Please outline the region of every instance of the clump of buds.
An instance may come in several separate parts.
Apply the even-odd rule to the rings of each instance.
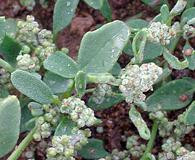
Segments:
[[[54,136],[52,139],[52,145],[51,147],[47,149],[47,159],[50,160],[56,159],[57,160],[75,160],[74,155],[76,155],[78,150],[80,150],[82,146],[88,143],[88,137],[92,136],[91,135],[91,133],[88,129],[82,130],[77,129],[79,128],[73,128],[72,132],[70,135]]]
[[[100,104],[105,100],[105,96],[110,96],[112,94],[112,90],[111,85],[107,84],[98,84],[98,85],[93,93],[92,98],[92,99],[96,104]]]
[[[191,152],[190,152],[186,154],[183,156],[177,158],[177,160],[191,160],[195,159],[195,152],[193,151]]]
[[[126,147],[131,155],[134,157],[138,157],[138,158],[142,156],[146,148],[146,145],[144,144],[140,144],[139,141],[140,137],[136,135],[132,135],[131,137],[128,137],[126,145]]]
[[[162,73],[162,68],[159,67],[153,63],[148,63],[144,64],[140,65],[142,66],[134,65],[129,65],[124,69],[122,70],[120,75],[121,83],[119,87],[119,88],[123,94],[126,98],[126,100],[128,103],[144,101],[146,97],[143,93],[153,89],[152,85],[153,85],[158,78]]]
[[[47,105],[43,105],[44,113],[43,115],[39,117],[36,121],[36,125],[37,129],[34,135],[33,136],[36,141],[40,141],[43,138],[48,138],[52,133],[52,129],[57,125],[59,118],[59,112],[60,114],[58,107],[54,107]]]
[[[178,25],[178,23],[175,24],[171,27],[170,27],[165,24],[163,24],[159,22],[152,22],[149,27],[148,30],[148,39],[152,42],[161,43],[163,45],[168,45],[170,43],[170,39],[175,36],[176,36]]]
[[[3,85],[3,86],[7,84],[8,82],[9,84],[10,74],[11,73],[5,72],[7,71],[3,68],[0,68],[0,86]]]
[[[65,113],[69,114],[72,120],[77,123],[78,127],[82,127],[87,126],[89,127],[97,123],[98,121],[99,120],[95,117],[94,112],[92,109],[88,108],[85,104],[85,102],[78,98],[74,97],[70,97],[67,99],[63,99],[62,104],[60,108],[61,113]]]
[[[120,151],[116,149],[114,149],[111,154],[110,156],[106,156],[105,158],[98,159],[101,160],[130,160],[129,155],[127,150],[121,151]]]
[[[23,45],[25,45],[30,46],[33,50],[33,57],[37,56],[37,58],[41,61],[45,60],[48,56],[52,54],[56,51],[56,47],[54,42],[53,39],[53,35],[51,31],[45,29],[41,29],[39,26],[39,25],[35,20],[33,16],[27,16],[26,19],[26,21],[21,20],[17,22],[18,32],[16,38],[18,42],[19,42]]]
[[[176,141],[174,138],[170,137],[171,138],[166,139],[163,144],[162,147],[163,152],[162,152],[158,154],[159,160],[166,160],[168,159],[173,160],[177,158],[177,156],[181,156],[187,154],[189,151],[183,147],[182,146],[181,142],[180,141]]]

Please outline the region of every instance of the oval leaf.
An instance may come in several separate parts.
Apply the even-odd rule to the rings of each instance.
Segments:
[[[103,5],[103,1],[105,0],[84,0],[85,2],[86,3],[90,6],[95,9],[101,9]]]
[[[43,80],[52,90],[54,94],[58,94],[63,93],[69,90],[73,86],[74,82],[72,79],[67,79],[51,72],[46,72],[46,73]]]
[[[49,87],[42,81],[38,79],[34,76],[28,72],[20,70],[17,70],[11,74],[11,81],[15,88],[28,97],[40,103],[46,104],[51,103],[53,99],[53,95]]]
[[[78,4],[79,0],[57,0],[55,5],[53,17],[53,30],[55,34],[60,31],[67,26],[68,26],[71,21],[73,17]]]
[[[104,149],[103,145],[103,141],[98,139],[92,138],[93,139],[89,139],[87,144],[84,146],[82,148],[79,152],[79,153],[83,158],[88,159],[97,159],[105,157],[109,155],[109,153]]]
[[[139,29],[146,28],[149,24],[150,23],[142,19],[132,19],[132,18],[128,20],[127,19],[126,24],[130,27],[135,29]]]
[[[193,8],[190,8],[184,11],[181,17],[182,20],[187,22],[188,21],[192,19],[193,17],[194,19],[195,11],[195,7],[191,7]]]
[[[128,40],[130,33],[128,26],[124,23],[120,21],[114,21],[103,26],[97,30],[95,31],[86,33],[83,38],[81,42],[78,58],[78,62],[81,70],[85,71],[87,73],[104,73],[112,69],[113,65],[115,64],[118,59],[119,56]]]
[[[190,81],[185,79],[178,79],[180,80],[175,80],[168,83],[163,86],[155,91],[152,95],[147,98],[146,102],[148,111],[153,111],[161,109],[164,110],[173,110],[180,109],[188,105],[191,101],[193,96],[193,92],[195,89],[195,82],[194,80]],[[187,96],[187,99],[184,100],[183,101],[181,96]]]
[[[189,125],[194,125],[195,123],[195,101],[193,101],[187,110],[185,114],[184,119],[185,123]]]
[[[73,133],[72,132],[73,128],[77,126],[76,123],[71,120],[67,118],[63,118],[57,127],[55,131],[55,136],[69,135]]]
[[[96,111],[98,110],[102,110],[112,107],[112,106],[121,102],[125,99],[124,98],[121,94],[115,94],[115,95],[103,97],[105,98],[103,102],[100,104],[95,103],[93,100],[92,95],[89,99],[87,105],[91,108]]]
[[[75,61],[68,56],[62,52],[59,52],[59,51],[54,54],[53,54],[47,58],[44,62],[44,68],[56,74],[65,78],[74,78],[74,77],[78,71],[77,64]]]
[[[143,139],[148,140],[150,139],[150,130],[148,128],[146,123],[141,116],[141,115],[136,109],[134,106],[132,106],[129,112],[129,118],[130,118],[132,122],[135,126],[137,129],[139,133],[139,134]]]
[[[14,96],[10,96],[0,101],[0,141],[0,157],[2,157],[13,149],[19,137],[20,124],[21,112],[20,105],[18,99]]]
[[[85,72],[81,71],[80,71],[76,74],[75,79],[75,88],[79,96],[82,97],[84,94],[86,89],[87,81],[87,77]]]

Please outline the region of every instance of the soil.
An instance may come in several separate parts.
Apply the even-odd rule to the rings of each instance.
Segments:
[[[96,128],[91,128],[93,137],[95,137],[103,140],[105,144],[105,148],[109,151],[111,151],[116,148],[120,150],[126,149],[125,148],[124,138],[138,132],[129,120],[128,115],[128,111],[130,107],[127,103],[123,102],[117,105],[116,105],[109,109],[100,112],[96,112],[96,116],[102,120],[103,133],[97,133]],[[84,3],[80,2],[75,15],[70,25],[60,33],[57,42],[57,46],[60,48],[65,47],[69,48],[70,56],[76,59],[80,43],[83,35],[88,31],[94,30],[97,26],[106,23],[106,21],[99,11],[93,9],[89,7]],[[21,6],[18,0],[0,0],[0,15],[12,18],[20,18],[25,19],[26,15],[31,15],[35,16],[36,20],[41,24],[43,28],[52,29],[52,19],[54,4],[54,0],[49,0],[48,8],[43,8],[38,3],[32,11],[28,11],[25,7]],[[112,16],[113,20],[119,19],[124,21],[129,18],[141,13],[140,18],[148,20],[152,19],[157,13],[152,7],[148,7],[139,0],[109,0],[113,12]],[[33,142],[27,149],[28,150],[34,147],[35,151],[35,158],[38,160],[45,160],[45,141],[38,143]],[[176,79],[184,77],[191,77],[195,79],[195,71],[186,70],[173,70],[172,74],[172,78]],[[195,130],[189,134],[185,136],[183,143],[187,143],[192,144],[195,150]],[[174,53],[178,58],[182,59],[181,55],[181,51],[185,41],[181,40],[178,45],[174,52]],[[123,67],[128,63],[130,59],[127,55],[123,54],[119,59],[119,64]],[[161,143],[161,139],[157,137],[155,146],[152,152],[155,154],[157,154],[160,148]],[[151,123],[146,114],[141,111],[143,117],[148,123],[149,127],[151,127]],[[173,113],[173,117],[176,118],[180,111],[178,111]],[[171,7],[175,4],[176,1],[170,0]],[[193,38],[190,43],[194,44],[195,40]],[[26,134],[21,134],[21,140],[23,136]],[[146,143],[144,140],[140,143]],[[26,159],[21,157],[20,160]],[[158,0],[154,1],[158,4]]]

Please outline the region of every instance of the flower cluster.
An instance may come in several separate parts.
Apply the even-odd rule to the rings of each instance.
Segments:
[[[52,54],[56,51],[56,47],[54,42],[53,41],[53,35],[51,31],[44,29],[40,29],[39,25],[35,20],[33,16],[28,16],[27,15],[26,20],[27,21],[19,20],[17,24],[18,30],[16,38],[16,40],[24,46],[22,50],[17,58],[17,63],[19,68],[25,70],[38,70],[40,67],[41,62],[45,60],[48,56]]]
[[[73,128],[72,132],[70,135],[54,136],[52,139],[52,145],[51,147],[47,149],[47,159],[50,160],[75,160],[74,155],[76,155],[76,152],[84,145],[88,143],[88,137],[92,136],[91,135],[91,133],[88,129],[84,130],[80,130],[77,128]]]
[[[158,156],[159,160],[168,160],[166,159],[172,160],[174,160],[178,157],[176,156],[181,156],[187,154],[189,151],[183,147],[182,146],[181,142],[179,141],[177,141],[173,138],[169,138],[167,139],[166,139],[162,146],[162,148],[163,152],[159,153]]]
[[[195,158],[195,152],[193,151],[191,152],[190,152],[186,154],[183,156],[178,157],[177,160],[194,160]]]
[[[145,144],[141,144],[139,143],[139,139],[140,137],[136,135],[132,135],[131,137],[128,137],[126,145],[126,147],[131,155],[134,157],[138,157],[138,158],[142,156],[146,148],[146,145]]]
[[[176,36],[178,25],[178,23],[175,24],[171,27],[170,27],[165,24],[163,24],[159,22],[152,22],[149,27],[148,30],[148,38],[151,42],[155,42],[160,43],[163,45],[168,45],[170,43],[170,39],[175,36]]]
[[[82,127],[87,126],[89,127],[97,123],[98,121],[98,120],[94,115],[94,111],[86,106],[85,103],[85,102],[78,98],[74,97],[70,97],[67,99],[63,99],[62,104],[60,108],[61,113],[65,113],[69,114],[72,120],[77,123],[78,127]]]
[[[47,105],[43,105],[44,113],[43,115],[38,118],[37,117],[36,124],[37,129],[34,135],[33,136],[36,141],[40,141],[43,138],[48,138],[52,133],[52,129],[57,125],[59,118],[59,112],[60,114],[58,107],[54,107]]]
[[[114,149],[111,154],[112,155],[107,156],[104,158],[98,159],[101,160],[130,160],[129,155],[127,150],[121,151],[116,150],[118,149]]]
[[[186,39],[193,37],[195,37],[195,27],[191,25],[187,24],[185,24],[183,28],[183,37]]]
[[[165,138],[170,136],[175,137],[179,140],[180,139],[186,135],[184,134],[188,134],[191,130],[192,131],[194,127],[190,125],[186,125],[184,122],[184,115],[185,111],[183,114],[179,115],[177,119],[173,121],[170,121],[168,120],[166,112],[158,111],[157,112],[149,114],[150,118],[150,119],[154,120],[154,119],[158,120],[159,124],[159,134],[160,136]]]
[[[93,93],[92,98],[92,99],[96,104],[100,104],[105,100],[105,96],[110,96],[112,94],[112,90],[111,85],[107,84],[98,84],[98,85]]]
[[[162,73],[162,68],[159,67],[153,63],[145,63],[147,64],[143,64],[139,67],[138,65],[130,65],[126,66],[126,68],[122,70],[120,75],[121,83],[119,87],[119,88],[123,94],[126,98],[126,101],[129,103],[135,102],[144,101],[146,97],[143,93],[153,89],[152,85],[153,85],[158,78]]]

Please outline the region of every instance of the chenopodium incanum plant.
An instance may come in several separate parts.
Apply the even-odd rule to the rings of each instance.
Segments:
[[[194,102],[191,103],[195,88],[194,79],[186,78],[170,81],[171,69],[182,70],[180,69],[188,68],[192,70],[194,66],[194,51],[189,42],[193,34],[194,17],[191,16],[195,9],[191,8],[184,10],[188,2],[184,0],[179,0],[170,12],[167,5],[163,5],[160,10],[161,13],[149,23],[145,22],[140,28],[132,24],[141,22],[138,20],[131,20],[127,23],[117,20],[104,25],[95,31],[87,32],[83,37],[78,54],[77,60],[73,60],[68,54],[68,49],[58,49],[55,43],[58,31],[65,27],[66,22],[59,23],[61,12],[56,6],[54,13],[54,24],[53,32],[40,28],[38,24],[32,16],[27,16],[26,20],[11,21],[4,18],[0,19],[0,26],[2,28],[0,36],[1,43],[0,48],[3,59],[0,59],[1,73],[2,80],[1,85],[9,82],[9,76],[11,73],[11,81],[12,87],[7,87],[3,85],[0,95],[0,115],[2,115],[0,122],[3,126],[0,131],[0,157],[2,157],[11,151],[14,147],[19,136],[20,131],[19,126],[25,131],[31,130],[21,143],[9,157],[8,159],[18,159],[21,153],[33,139],[37,141],[48,139],[47,159],[74,159],[79,155],[86,159],[107,159],[111,158],[115,159],[136,157],[142,160],[148,159],[156,159],[150,152],[152,148],[159,128],[159,135],[163,138],[169,138],[162,147],[163,152],[158,155],[162,159],[168,155],[171,159],[188,155],[191,151],[185,148],[179,143],[187,132],[184,131],[188,128],[190,132],[195,123],[194,114]],[[102,121],[95,116],[94,110],[106,109],[124,100],[131,106],[129,113],[129,117],[132,123],[136,126],[139,135],[133,135],[127,139],[127,150],[121,152],[119,158],[114,152],[110,155],[103,147],[102,141],[97,139],[91,138],[91,133],[89,127],[100,124]],[[186,49],[190,49],[190,54],[183,54],[184,60],[180,61],[171,53],[182,36],[186,41],[183,53],[186,53]],[[130,48],[131,53],[129,53],[131,60],[125,68],[121,69],[117,61],[122,52],[126,47]],[[174,121],[170,123],[166,116],[169,111],[183,108],[191,104],[187,110]],[[137,107],[145,111],[150,112],[150,119],[154,121],[151,131],[148,127]],[[20,121],[21,113],[23,118],[27,105],[31,115],[27,122]],[[92,91],[92,95],[87,102],[82,100],[83,96]],[[138,138],[149,140],[147,145],[139,145]],[[173,23],[173,18],[181,14],[181,21]],[[20,93],[17,92],[18,98],[8,95],[17,89]],[[15,24],[11,31],[6,29],[6,25]],[[161,54],[164,59],[159,63],[158,58]],[[89,86],[86,84],[93,84],[97,84],[95,88]],[[10,121],[9,117],[13,117],[16,121]],[[190,25],[190,29],[186,29],[186,25]],[[59,5],[62,1],[58,1],[56,5]],[[187,97],[183,101],[181,97]],[[20,105],[24,106],[21,111]],[[168,128],[163,128],[166,124]],[[116,68],[120,71],[116,72]],[[173,149],[172,147],[179,146]]]

